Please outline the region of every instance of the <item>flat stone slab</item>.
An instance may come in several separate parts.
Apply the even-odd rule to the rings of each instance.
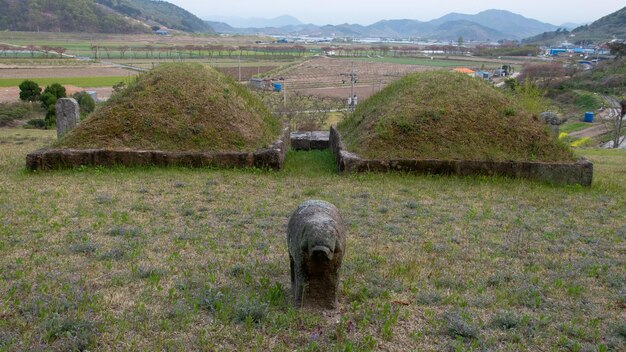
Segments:
[[[341,139],[341,135],[335,128],[331,127],[330,136],[331,149],[336,159],[337,168],[339,172],[380,172],[397,171],[412,172],[420,174],[436,174],[466,176],[472,175],[499,176],[518,178],[523,178],[556,184],[578,184],[589,187],[592,183],[593,173],[593,164],[583,157],[576,162],[561,162],[497,161],[451,160],[427,159],[410,159],[388,160],[365,159],[356,154],[347,151]]]
[[[291,133],[291,148],[294,150],[321,150],[328,149],[330,146],[329,140],[330,140],[330,131],[296,131]]]
[[[31,171],[40,170],[48,170],[72,168],[83,166],[160,166],[206,167],[211,166],[229,168],[249,168],[253,167],[279,170],[283,169],[286,150],[289,146],[289,129],[287,126],[283,131],[280,138],[267,148],[257,150],[253,152],[180,152],[133,150],[81,149],[57,148],[49,149],[45,148],[26,155],[26,168]]]

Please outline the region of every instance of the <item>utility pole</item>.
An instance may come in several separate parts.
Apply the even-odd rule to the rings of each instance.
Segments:
[[[241,55],[239,55],[238,58],[238,82],[241,82]]]
[[[354,89],[355,83],[357,83],[357,74],[355,73],[355,69],[354,62],[352,62],[352,66],[351,73],[343,73],[339,75],[349,77],[351,84],[351,91],[349,100],[350,104],[350,107],[351,111],[354,111]],[[345,79],[344,82],[345,84]]]

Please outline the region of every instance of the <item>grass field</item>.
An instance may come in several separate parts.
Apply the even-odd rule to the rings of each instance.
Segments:
[[[25,154],[52,142],[54,131],[0,129],[0,350],[191,350],[352,351],[383,350],[616,351],[625,349],[626,260],[626,151],[584,150],[580,151],[594,162],[594,187],[558,187],[522,180],[379,174],[337,175],[329,152],[289,152],[284,172],[249,170],[126,168],[83,168],[58,172],[30,173],[23,171]],[[330,314],[290,308],[289,271],[285,234],[288,217],[298,204],[313,197],[336,203],[348,225],[348,244],[342,272],[339,310]]]
[[[42,88],[53,83],[59,83],[63,85],[73,85],[79,87],[110,87],[120,82],[125,82],[127,83],[135,77],[133,76],[105,76],[101,77],[69,77],[47,78],[30,78],[28,79],[37,82]],[[15,87],[25,80],[24,78],[0,78],[0,87]]]

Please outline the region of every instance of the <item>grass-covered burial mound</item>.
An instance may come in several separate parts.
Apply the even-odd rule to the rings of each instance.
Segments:
[[[538,118],[525,111],[503,93],[482,80],[458,73],[441,71],[412,74],[392,84],[357,107],[354,113],[337,126],[347,150],[368,159],[423,159],[513,161],[573,161],[574,157],[569,148],[552,137]]]
[[[280,122],[254,97],[247,90],[217,71],[199,64],[165,64],[142,75],[124,91],[112,98],[106,105],[80,124],[55,146],[79,149],[99,148],[116,150],[121,149],[204,152],[231,151],[251,151],[268,146],[279,137],[281,130]]]

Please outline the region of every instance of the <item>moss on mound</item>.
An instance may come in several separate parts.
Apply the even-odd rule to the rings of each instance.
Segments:
[[[523,110],[504,94],[484,81],[459,73],[437,71],[409,75],[387,87],[361,104],[352,115],[338,126],[348,150],[373,159],[437,159],[541,161],[568,161],[575,160],[570,149],[550,136],[544,125],[537,121],[537,117]]]
[[[267,146],[278,138],[281,128],[279,120],[270,114],[264,106],[243,87],[213,69],[197,64],[169,64],[160,66],[141,76],[122,93],[114,97],[102,108],[93,114],[59,142],[57,146],[82,149],[92,148],[157,150],[170,151],[250,151]]]

